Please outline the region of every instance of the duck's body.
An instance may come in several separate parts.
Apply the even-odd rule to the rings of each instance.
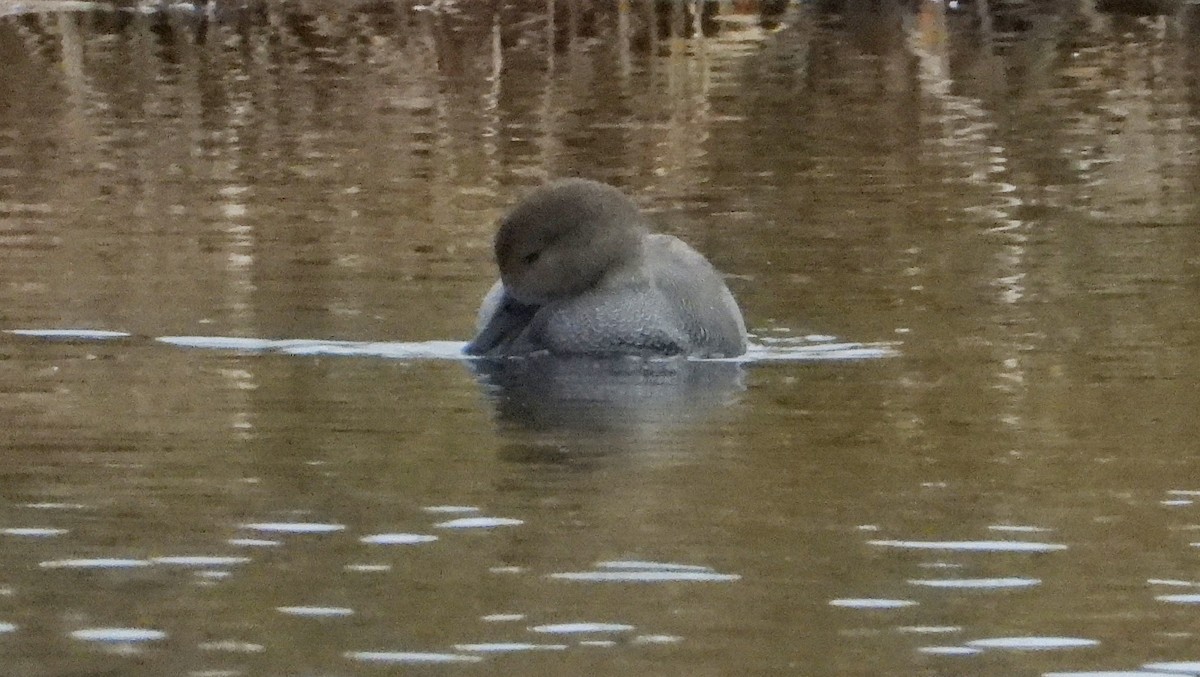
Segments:
[[[556,355],[607,357],[628,355],[649,356],[733,357],[746,352],[746,330],[739,308],[719,273],[702,255],[674,236],[650,233],[648,224],[634,204],[617,189],[598,182],[576,179],[550,183],[534,192],[502,219],[494,245],[501,278],[486,296],[479,312],[478,333],[465,350],[469,355],[512,356],[546,352]]]

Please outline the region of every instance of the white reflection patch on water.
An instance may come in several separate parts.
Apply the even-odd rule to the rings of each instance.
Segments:
[[[989,649],[1034,650],[1044,650],[1092,647],[1101,644],[1098,640],[1082,638],[1047,636],[1032,636],[1028,637],[1010,637],[988,638],[970,641],[965,644],[971,647]]]
[[[1139,670],[1117,670],[1115,671],[1089,671],[1067,672],[1055,672],[1043,673],[1042,677],[1164,677],[1164,673]]]
[[[616,642],[612,640],[584,640],[577,643],[581,646],[598,647],[607,648],[616,646]]]
[[[343,567],[345,571],[370,573],[391,571],[392,566],[387,564],[348,564]]]
[[[278,340],[241,337],[199,336],[165,336],[154,339],[159,342],[180,347],[237,351],[242,352],[268,352],[295,355],[359,356],[398,359],[463,359],[464,341],[386,342],[364,342],[298,339],[286,339]]]
[[[1185,496],[1200,497],[1200,490],[1167,490],[1166,494],[1177,496]]]
[[[892,609],[916,606],[918,603],[912,600],[881,598],[841,598],[828,601],[829,605],[837,607],[857,609]]]
[[[18,528],[8,528],[0,529],[0,534],[13,536],[34,537],[51,537],[61,535],[68,533],[68,529],[54,528],[20,527]]]
[[[1155,597],[1156,600],[1170,603],[1187,604],[1200,604],[1200,594],[1175,594],[1171,595],[1160,595]]]
[[[15,631],[19,627],[12,623],[4,622],[0,622],[0,633],[7,633]]]
[[[109,558],[83,558],[49,561],[39,563],[42,568],[77,568],[86,569],[90,568],[105,569],[115,569],[145,567],[150,565],[150,561],[137,559]]]
[[[1188,674],[1200,674],[1200,661],[1174,661],[1172,662],[1161,662],[1147,663],[1140,666],[1144,669],[1171,673]]]
[[[534,626],[529,628],[532,632],[552,634],[575,634],[621,632],[626,632],[634,630],[635,626],[626,624],[591,622],[575,622],[571,623],[545,624]]]
[[[234,640],[221,640],[200,643],[196,647],[201,650],[226,652],[235,653],[260,653],[265,651],[265,646],[259,644]]]
[[[317,523],[301,523],[279,522],[277,523],[256,523],[242,524],[241,528],[264,532],[303,534],[319,534],[337,532],[346,529],[345,525],[339,524]]]
[[[724,582],[740,580],[742,576],[735,574],[722,574],[707,566],[650,561],[628,560],[596,562],[597,571],[567,572],[552,573],[547,576],[552,579],[598,582]]]
[[[1052,531],[1048,528],[1028,525],[990,525],[987,530],[1001,532],[1024,533],[1040,533]]]
[[[914,585],[937,588],[970,589],[1002,589],[1028,587],[1039,585],[1042,580],[1033,578],[1002,577],[1000,578],[982,578],[972,579],[968,578],[952,579],[912,579],[907,582]]]
[[[481,657],[472,655],[428,652],[380,651],[354,651],[343,654],[346,658],[363,662],[397,664],[453,663],[471,663],[483,661]]]
[[[891,547],[911,549],[964,551],[983,552],[1046,552],[1066,550],[1067,546],[1062,544],[1019,541],[998,541],[994,540],[966,541],[924,541],[902,540],[871,540],[867,544],[885,547]]]
[[[5,333],[22,336],[52,339],[95,340],[105,340],[128,337],[132,335],[126,332],[89,329],[5,329]]]
[[[481,509],[473,506],[449,505],[437,505],[435,506],[428,506],[421,508],[426,512],[432,513],[453,514],[470,513],[477,512]]]
[[[928,646],[926,647],[919,647],[917,651],[924,654],[934,655],[955,656],[962,656],[979,654],[983,650],[969,647],[953,646]]]
[[[68,510],[87,509],[89,506],[83,504],[55,502],[38,502],[36,503],[27,503],[22,505],[22,507],[34,509],[47,510]]]
[[[516,526],[524,524],[522,520],[511,518],[489,517],[472,517],[468,518],[460,518],[438,523],[433,526],[440,528],[461,529],[483,529],[500,527],[505,526]]]
[[[354,614],[354,609],[343,607],[313,606],[283,606],[276,607],[276,611],[288,615],[308,617],[342,617],[349,616]]]
[[[946,634],[960,632],[964,629],[960,626],[900,626],[895,629],[901,633],[924,634]]]
[[[700,565],[682,564],[662,562],[631,560],[617,560],[615,561],[602,561],[595,564],[596,568],[623,570],[645,570],[714,572],[711,567]]]
[[[564,644],[543,644],[512,642],[501,642],[497,643],[455,644],[454,649],[458,651],[481,653],[505,653],[527,651],[550,650],[565,650],[569,646]]]
[[[432,535],[405,533],[385,533],[365,536],[360,538],[360,542],[368,544],[391,545],[405,545],[426,543],[438,540],[437,536]]]
[[[226,556],[164,556],[151,558],[152,562],[160,564],[171,565],[200,567],[213,566],[225,566],[246,563],[251,561],[249,557]]]
[[[1200,583],[1190,581],[1173,579],[1147,579],[1146,584],[1179,587],[1200,587]]]
[[[525,614],[513,613],[499,613],[482,616],[480,620],[487,622],[510,622],[523,620],[526,618]]]
[[[104,627],[102,628],[90,628],[73,631],[69,634],[72,638],[88,641],[124,643],[144,642],[159,640],[166,638],[166,632],[150,629],[113,627]]]
[[[270,547],[282,545],[282,542],[274,540],[245,538],[237,538],[233,539],[229,539],[226,541],[229,545],[248,547]]]
[[[640,571],[628,570],[626,571],[601,571],[552,573],[547,576],[552,579],[598,582],[724,582],[740,580],[742,576],[735,574],[723,574],[712,571],[666,571],[658,570]]]
[[[684,638],[673,635],[647,634],[649,635],[639,635],[633,638],[632,643],[637,644],[671,644],[680,642]]]
[[[899,355],[898,344],[887,342],[868,343],[846,342],[834,342],[833,337],[819,337],[828,340],[812,341],[807,338],[796,339],[790,338],[759,338],[757,343],[752,341],[747,347],[747,352],[735,360],[743,362],[799,361],[817,360],[822,361],[880,359]]]

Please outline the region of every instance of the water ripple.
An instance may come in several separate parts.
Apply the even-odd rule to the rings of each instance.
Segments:
[[[619,632],[626,632],[634,630],[635,626],[626,624],[589,622],[577,622],[573,623],[545,624],[529,628],[532,632],[552,634],[573,634]]]
[[[1176,661],[1174,662],[1156,662],[1143,664],[1141,667],[1146,669],[1171,673],[1192,674],[1200,674],[1200,661]]]
[[[934,655],[955,656],[975,655],[983,652],[979,649],[969,647],[953,646],[927,646],[925,647],[919,647],[917,651],[924,654]]]
[[[3,331],[10,334],[29,337],[51,339],[84,340],[106,340],[130,337],[128,332],[87,329],[11,329]]]
[[[965,644],[970,647],[990,649],[1031,650],[1044,650],[1091,647],[1099,645],[1100,641],[1082,638],[1047,636],[1030,636],[1028,637],[1008,637],[988,638],[970,641]]]
[[[715,572],[685,571],[586,571],[582,572],[565,572],[548,574],[552,579],[598,582],[723,582],[740,580],[742,576],[735,574],[723,574]]]
[[[251,353],[275,353],[304,356],[353,356],[411,360],[415,359],[452,360],[473,359],[463,354],[466,341],[435,340],[421,342],[351,341],[305,339],[267,339],[250,337],[196,336],[179,335],[155,337],[154,341],[178,347]],[[751,343],[744,355],[722,361],[745,362],[868,360],[898,356],[897,344],[893,342],[860,343],[856,342],[837,342],[831,337],[819,337],[821,341],[814,341],[811,337],[762,339],[760,343]],[[7,333],[34,338],[67,340],[98,341],[130,337],[128,332],[87,329],[10,329]]]
[[[310,606],[283,606],[276,607],[276,611],[288,615],[308,617],[342,617],[349,616],[354,614],[354,609],[343,607]]]
[[[330,533],[345,530],[345,525],[340,524],[308,523],[298,522],[294,523],[286,522],[278,522],[276,523],[250,523],[241,525],[242,528],[263,532],[274,533],[315,534]]]
[[[363,662],[393,664],[457,663],[471,663],[483,661],[481,657],[472,655],[460,654],[424,652],[383,651],[354,651],[343,654],[346,658]]]
[[[252,560],[247,557],[227,556],[166,556],[151,558],[151,561],[159,564],[202,567],[209,566],[222,566],[246,563]]]
[[[966,589],[1003,589],[1035,586],[1040,584],[1042,580],[1033,578],[1001,577],[1002,578],[954,579],[912,579],[907,582],[914,585],[937,588]]]
[[[165,639],[166,633],[158,630],[135,628],[109,627],[101,628],[90,628],[77,630],[70,633],[71,637],[79,640],[103,642],[126,643],[144,642]]]
[[[1057,672],[1043,673],[1042,677],[1164,677],[1165,672],[1136,670],[1118,670],[1114,671],[1099,671]]]
[[[1155,597],[1156,600],[1170,603],[1185,604],[1200,604],[1200,594],[1173,594],[1169,595],[1159,595]]]
[[[841,598],[828,601],[829,605],[837,607],[857,609],[892,609],[916,606],[918,603],[912,600],[880,598]]]
[[[384,533],[365,536],[359,539],[362,543],[370,544],[389,545],[401,545],[418,544],[432,542],[438,540],[437,536],[431,535],[407,533]]]
[[[1066,550],[1067,546],[1062,544],[1019,541],[982,540],[978,541],[925,541],[903,540],[871,540],[868,544],[879,546],[912,549],[987,552],[1046,552]]]
[[[54,528],[19,527],[21,528],[8,528],[0,529],[0,534],[13,536],[36,537],[51,537],[69,533],[68,529]]]
[[[146,560],[117,558],[83,558],[79,559],[70,559],[41,562],[40,567],[47,568],[105,569],[137,568],[149,566],[150,562]]]
[[[435,524],[434,526],[440,528],[460,529],[491,528],[506,526],[517,526],[524,523],[522,520],[510,518],[490,517],[471,517],[469,518],[459,518]]]
[[[569,646],[562,644],[543,644],[512,642],[501,642],[497,643],[455,644],[454,649],[458,651],[481,653],[505,653],[527,651],[550,650],[565,650]]]

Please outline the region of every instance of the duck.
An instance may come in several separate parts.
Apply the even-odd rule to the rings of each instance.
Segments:
[[[467,355],[483,357],[518,357],[539,354],[579,357],[646,357],[732,358],[746,353],[747,333],[741,310],[718,270],[699,252],[675,236],[654,232],[649,220],[629,197],[612,185],[588,179],[572,178],[549,182],[533,190],[500,219],[492,247],[500,276],[483,298],[476,319],[476,334],[463,350]]]

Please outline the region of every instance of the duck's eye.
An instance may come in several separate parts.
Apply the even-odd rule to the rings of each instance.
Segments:
[[[529,253],[522,257],[523,263],[527,265],[533,265],[538,259],[540,255],[540,251],[534,251]]]

